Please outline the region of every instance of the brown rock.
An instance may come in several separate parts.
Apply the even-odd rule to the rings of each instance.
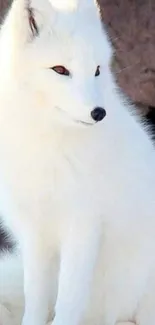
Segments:
[[[12,2],[12,0],[0,0],[0,23],[1,23],[6,13],[9,6]]]
[[[101,7],[103,20],[106,24],[109,33],[116,50],[116,59],[115,70],[117,74],[119,84],[130,97],[137,103],[155,106],[155,18],[155,0],[99,0]]]

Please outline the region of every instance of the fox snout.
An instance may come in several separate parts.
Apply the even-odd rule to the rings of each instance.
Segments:
[[[96,107],[91,111],[91,115],[92,119],[96,122],[100,122],[99,121],[103,120],[106,115],[106,112],[104,108],[100,107]]]

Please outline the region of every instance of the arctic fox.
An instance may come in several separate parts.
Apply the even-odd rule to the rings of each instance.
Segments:
[[[138,325],[155,325],[155,150],[150,136],[144,124],[139,121],[117,87],[110,68],[113,51],[104,27],[101,25],[99,8],[93,0],[15,0],[2,27],[0,39],[0,211],[5,227],[9,229],[16,239],[19,249],[13,256],[2,256],[0,267],[0,297],[1,305],[0,324],[45,325],[49,321],[55,325],[114,325],[119,322],[134,323]],[[11,315],[11,305],[18,307],[24,308],[22,319],[16,322]],[[25,287],[22,293],[22,281]],[[54,313],[49,317],[49,311]]]

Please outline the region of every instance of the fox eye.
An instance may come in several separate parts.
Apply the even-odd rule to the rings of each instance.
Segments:
[[[70,74],[69,70],[64,67],[65,66],[57,65],[59,66],[55,66],[51,68],[53,70],[57,73],[61,75],[70,76]]]
[[[100,66],[98,65],[95,73],[95,77],[99,76],[100,74]]]

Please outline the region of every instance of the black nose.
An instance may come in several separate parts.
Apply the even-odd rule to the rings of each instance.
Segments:
[[[92,117],[94,121],[98,122],[102,120],[104,120],[102,119],[106,116],[106,112],[104,108],[100,107],[97,107],[91,111],[91,117]]]

